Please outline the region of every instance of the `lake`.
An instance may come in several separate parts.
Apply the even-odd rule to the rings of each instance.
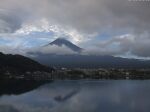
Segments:
[[[150,112],[150,81],[148,80],[135,80],[137,81],[131,80],[104,80],[100,81],[55,81],[55,82],[43,85],[36,89],[29,92],[18,95],[2,95],[0,98],[0,112]]]

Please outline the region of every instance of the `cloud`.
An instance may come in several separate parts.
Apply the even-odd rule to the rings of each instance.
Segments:
[[[21,28],[21,21],[20,21],[18,16],[16,14],[15,16],[13,12],[6,11],[4,10],[0,10],[0,33],[12,33],[16,31],[17,29]]]
[[[29,49],[28,54],[35,55],[39,53],[42,54],[40,53],[45,54],[53,54],[62,55],[73,54],[77,54],[77,53],[73,51],[64,45],[63,46],[51,45],[50,46],[46,46],[40,47],[36,48],[38,47],[31,49]]]
[[[130,52],[131,54],[143,57],[149,57],[150,55],[148,52],[149,47],[150,23],[149,25],[150,16],[149,9],[150,2],[143,2],[145,1],[138,2],[126,0],[66,0],[24,0],[0,0],[0,34],[6,33],[15,34],[15,36],[25,35],[29,35],[33,32],[52,32],[54,36],[48,37],[53,39],[62,36],[66,36],[70,40],[79,45],[88,41],[93,42],[94,39],[103,33],[111,35],[105,44],[102,43],[94,49],[100,49],[100,54],[108,54],[112,55],[117,54],[125,54]],[[114,38],[114,36],[120,37],[125,34],[133,35],[128,37],[119,39]],[[131,40],[133,36],[135,40]],[[100,38],[99,41],[103,41]]]
[[[83,53],[83,54],[90,55],[88,54],[95,55],[108,55],[121,56],[131,58],[129,57],[144,58],[149,58],[150,56],[149,49],[150,45],[150,41],[149,34],[145,33],[147,34],[136,35],[128,34],[121,35],[114,37],[111,38],[100,42],[95,42],[92,46],[94,47],[90,47],[86,49]]]
[[[42,32],[40,33],[47,32],[51,32],[53,34],[53,38],[65,37],[69,39],[77,44],[84,40],[84,41],[88,39],[85,39],[83,34],[81,34],[76,30],[74,29],[64,28],[61,26],[57,24],[54,24],[56,25],[50,23],[48,20],[43,18],[43,19],[35,21],[31,23],[30,22],[28,23],[23,24],[21,29],[17,30],[15,34],[18,35],[28,35],[33,33],[34,32]]]
[[[71,0],[61,0],[63,1],[57,0],[53,1],[53,0],[21,0],[21,2],[17,0],[5,0],[7,1],[2,0],[1,3],[1,7],[8,7],[4,9],[8,11],[12,10],[15,13],[13,14],[16,19],[21,19],[25,21],[22,21],[21,25],[26,22],[34,22],[35,20],[39,20],[42,18],[46,18],[52,24],[57,25],[57,24],[62,26],[65,28],[71,28],[76,30],[82,33],[90,34],[101,31],[108,30],[121,30],[129,30],[131,29],[136,31],[149,30],[146,28],[149,28],[149,23],[150,15],[148,11],[150,8],[147,4],[147,2],[145,3],[141,3],[131,2],[127,0],[91,0],[75,0],[77,1]],[[17,20],[16,22],[12,22],[14,23],[18,22]]]

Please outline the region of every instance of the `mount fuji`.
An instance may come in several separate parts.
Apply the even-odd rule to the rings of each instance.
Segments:
[[[73,51],[78,53],[82,52],[83,49],[79,47],[71,42],[64,38],[59,38],[50,43],[44,46],[45,47],[53,45],[59,46],[60,47],[65,46]]]
[[[52,52],[45,53],[40,51],[36,52],[32,52],[30,53],[36,56],[31,57],[29,57],[45,65],[57,67],[56,68],[66,67],[67,68],[150,68],[150,61],[146,60],[134,59],[129,59],[120,57],[116,57],[107,55],[89,55],[91,54],[84,55],[83,53],[85,49],[83,49],[79,47],[71,42],[63,38],[59,38],[44,46],[41,47],[48,50],[50,49],[46,49],[52,46],[52,47],[50,50],[56,50],[54,49],[53,48],[53,46],[57,46],[61,48],[63,48],[63,46],[65,46],[71,50],[77,53],[73,54],[57,54],[58,50],[56,53],[50,53]]]

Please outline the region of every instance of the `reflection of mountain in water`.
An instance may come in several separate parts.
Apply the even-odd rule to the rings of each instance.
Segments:
[[[63,102],[69,99],[75,95],[79,92],[79,90],[75,90],[71,92],[64,96],[62,96],[60,95],[55,97],[54,99],[59,102]]]
[[[18,109],[21,112],[150,112],[150,106],[149,108],[150,100],[150,81],[137,81],[123,80],[117,81],[113,80],[107,81],[109,80],[97,81],[85,81],[81,80],[83,81],[54,81],[54,83],[44,85],[37,89],[31,92],[30,92],[20,95],[14,96],[16,95],[10,95],[2,96],[0,99],[0,105],[8,105],[8,109],[10,105],[11,106],[13,107],[12,111],[8,110],[8,111],[5,110],[5,107],[0,108],[0,112],[19,112],[18,111],[14,109]],[[57,101],[57,98],[54,96],[60,96],[60,100]]]
[[[48,46],[49,47],[53,45],[61,47],[64,45],[65,46],[74,52],[77,52],[74,54],[62,54],[57,51],[56,53],[53,53],[50,51],[46,53],[40,51],[38,52],[28,52],[30,59],[31,58],[43,64],[43,65],[52,66],[59,68],[65,67],[68,68],[105,68],[122,68],[127,69],[136,68],[150,68],[150,62],[149,60],[131,59],[126,58],[118,57],[107,55],[99,55],[88,53],[89,50],[85,48],[86,49],[83,49],[74,44],[69,41],[65,39],[63,39],[59,38],[54,41],[43,47],[48,50]],[[30,56],[31,54],[33,57]]]

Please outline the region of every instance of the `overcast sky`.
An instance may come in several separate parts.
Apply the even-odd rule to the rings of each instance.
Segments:
[[[150,2],[145,0],[146,1],[118,0],[0,0],[0,50],[6,53],[22,53],[31,48],[36,47],[42,46],[52,41],[57,38],[61,37],[65,37],[74,43],[87,50],[94,51],[91,53],[106,55],[114,55],[128,57],[134,57],[149,58],[150,56]]]

